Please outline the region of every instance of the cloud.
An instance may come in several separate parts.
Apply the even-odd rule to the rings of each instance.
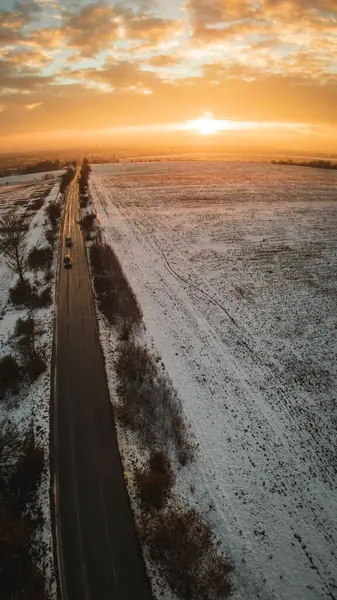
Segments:
[[[20,54],[27,57],[32,54],[28,52],[24,52],[17,55],[11,52],[7,58],[3,58],[0,62],[0,85],[1,95],[4,96],[7,90],[19,93],[31,93],[40,87],[44,87],[47,85],[52,83],[54,79],[53,76],[43,76],[40,74],[41,56],[40,54],[33,53],[34,61],[39,60],[39,66],[30,66],[23,63],[22,64],[19,58]]]
[[[181,58],[170,55],[164,54],[160,55],[158,55],[152,56],[148,61],[147,59],[147,63],[154,67],[169,67],[174,66],[180,63],[181,62]]]
[[[337,34],[337,3],[333,0],[261,0],[257,2],[250,0],[215,0],[211,3],[207,0],[188,0],[185,5],[185,10],[190,20],[192,28],[192,37],[194,42],[205,43],[212,43],[217,40],[233,38],[240,38],[250,36],[273,36],[276,44],[280,35],[292,36],[291,43],[296,43],[296,35],[311,34],[315,31],[323,35],[329,32]]]
[[[50,61],[50,57],[46,53],[39,50],[30,50],[32,49],[24,50],[21,49],[4,52],[2,56],[4,64],[2,65],[7,74],[18,75],[23,71],[30,69],[39,69]]]
[[[201,39],[208,39],[214,36],[226,35],[223,28],[241,20],[254,18],[256,11],[254,3],[249,0],[215,0],[211,2],[208,0],[188,0],[185,6],[185,10],[190,17],[193,33],[193,37]],[[221,27],[219,31],[215,28]]]
[[[125,38],[132,40],[140,40],[145,42],[150,45],[155,45],[171,36],[182,32],[182,23],[178,20],[167,20],[162,18],[145,16],[137,17],[130,17],[129,15],[124,19],[125,33]]]
[[[64,17],[63,30],[63,34],[67,41],[68,47],[78,50],[82,56],[90,57],[107,48],[110,43],[119,38],[119,24],[117,18],[119,14],[115,7],[100,2],[86,5],[76,12],[66,13]]]
[[[25,105],[25,109],[31,111],[29,110],[33,110],[41,106],[42,104],[42,102],[35,102],[37,103],[27,104]]]
[[[62,46],[63,34],[61,29],[53,27],[48,27],[44,28],[40,28],[32,31],[26,41],[30,45],[39,47],[47,49],[53,49]]]
[[[335,0],[261,0],[261,13],[266,12],[270,14],[277,15],[281,18],[292,16],[292,18],[297,18],[306,15],[310,15],[314,17],[317,15],[333,17],[336,18],[337,14],[337,6]]]
[[[181,31],[181,22],[176,20],[164,19],[158,16],[154,16],[141,13],[139,4],[136,12],[122,5],[111,6],[103,2],[95,2],[82,7],[76,11],[64,13],[62,32],[66,40],[68,47],[78,50],[82,56],[92,57],[101,51],[113,46],[117,42],[121,41],[128,42],[140,41],[144,47],[154,45]]]
[[[136,62],[123,61],[117,62],[106,62],[104,67],[100,69],[86,69],[72,72],[71,74],[88,83],[95,82],[108,85],[112,89],[116,91],[125,90],[144,93],[144,90],[149,90],[160,81],[157,75],[152,72],[141,70]]]

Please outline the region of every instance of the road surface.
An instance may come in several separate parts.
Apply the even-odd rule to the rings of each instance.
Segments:
[[[55,526],[61,596],[63,600],[120,600],[151,599],[151,593],[137,536],[124,480],[110,404],[103,360],[99,339],[84,244],[78,221],[79,210],[78,185],[75,178],[69,189],[61,232],[62,237],[54,341],[53,382],[53,446],[55,486]],[[71,271],[63,268],[63,257],[69,251],[64,246],[64,235],[71,235],[74,244],[70,251],[73,263]]]

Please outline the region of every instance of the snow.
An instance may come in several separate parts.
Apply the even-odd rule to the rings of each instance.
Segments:
[[[0,178],[0,187],[9,185],[33,183],[39,182],[43,182],[46,176],[51,180],[60,177],[64,173],[64,169],[59,169],[61,170],[56,170],[52,171],[37,173],[12,175]]]
[[[41,330],[38,345],[44,352],[45,359],[47,363],[47,370],[33,384],[24,386],[19,391],[18,395],[11,397],[7,402],[0,405],[0,416],[8,416],[16,423],[22,436],[26,433],[32,422],[37,443],[44,449],[45,467],[39,492],[40,502],[44,520],[43,531],[42,535],[45,547],[44,565],[46,569],[48,589],[51,598],[56,597],[56,587],[54,570],[50,502],[49,435],[51,358],[53,329],[54,306],[34,310],[34,316]],[[15,209],[16,213],[24,215],[29,225],[27,240],[27,253],[34,246],[46,246],[45,231],[45,208],[49,202],[54,201],[58,192],[59,184],[50,180],[41,184],[34,185],[24,190],[20,189],[11,190],[5,201],[0,204],[0,218],[10,209]],[[29,312],[26,308],[20,309],[8,301],[8,288],[16,283],[16,279],[2,260],[0,266],[0,357],[12,352],[11,337],[14,331],[15,325],[19,318],[27,318]],[[38,193],[47,194],[42,207],[35,211],[32,206]],[[27,273],[27,278],[32,282],[42,277],[32,273]],[[58,258],[56,251],[52,270],[55,274]],[[55,279],[50,282],[54,289]]]
[[[207,161],[195,163],[154,163],[93,166],[90,192],[108,241],[114,248],[141,304],[147,331],[147,344],[158,352],[183,402],[185,413],[199,444],[198,460],[187,472],[185,468],[178,486],[188,494],[192,484],[195,489],[190,499],[203,510],[235,565],[234,577],[237,597],[291,600],[316,600],[331,597],[337,584],[336,545],[337,538],[334,457],[336,442],[336,344],[335,326],[337,291],[336,276],[337,257],[336,246],[337,216],[336,193],[337,173],[278,165]]]

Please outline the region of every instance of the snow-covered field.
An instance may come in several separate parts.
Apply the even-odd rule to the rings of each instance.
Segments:
[[[141,304],[149,339],[163,359],[166,368],[180,394],[186,414],[199,443],[198,460],[187,475],[195,488],[194,500],[208,515],[216,532],[235,563],[234,577],[239,599],[314,600],[337,597],[336,456],[336,420],[337,212],[337,173],[305,168],[233,162],[161,163],[93,166],[90,191],[108,240],[117,253]]]
[[[22,174],[15,175],[11,175],[4,177],[0,177],[0,187],[13,186],[11,185],[34,183],[41,182],[47,179],[55,179],[59,177],[64,173],[64,169],[57,170],[40,173]],[[2,188],[0,191],[3,192]]]
[[[44,558],[50,597],[54,599],[56,591],[53,560],[50,505],[49,436],[50,388],[50,374],[53,328],[54,305],[35,310],[33,315],[41,331],[37,345],[42,351],[47,364],[47,370],[31,385],[25,384],[20,388],[19,393],[8,401],[0,403],[0,418],[7,417],[14,421],[22,435],[26,434],[32,423],[37,443],[43,448],[45,455],[45,468],[40,489],[40,501],[44,519],[43,538],[45,545],[46,554]],[[44,247],[47,243],[45,236],[45,208],[49,202],[54,201],[58,193],[59,183],[54,180],[49,180],[42,183],[10,189],[6,187],[6,193],[0,195],[0,218],[5,215],[7,211],[14,210],[16,214],[22,216],[29,227],[27,238],[27,253],[35,246]],[[29,314],[29,310],[12,305],[9,299],[9,288],[15,284],[18,278],[10,272],[0,254],[0,358],[8,354],[14,354],[12,337],[16,323],[19,318],[26,319]],[[43,283],[43,274],[28,272],[25,277],[32,283]],[[41,197],[45,198],[42,206],[37,207]],[[57,257],[56,251],[53,268],[55,274]],[[54,279],[49,284],[54,290]]]

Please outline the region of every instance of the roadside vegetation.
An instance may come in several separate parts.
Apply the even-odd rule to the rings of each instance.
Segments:
[[[42,496],[50,491],[40,485],[49,486],[47,474],[49,458],[39,444],[47,439],[41,435],[42,416],[38,412],[40,406],[48,415],[48,399],[45,406],[39,398],[48,383],[46,372],[49,364],[51,351],[49,339],[52,325],[52,313],[41,310],[51,307],[58,235],[63,203],[62,194],[74,176],[75,171],[72,165],[61,179],[59,192],[54,199],[49,198],[44,208],[44,203],[53,186],[38,188],[25,202],[30,210],[24,210],[24,202],[19,200],[13,209],[4,214],[0,220],[0,247],[1,257],[14,278],[14,284],[8,290],[7,308],[12,325],[8,327],[5,348],[0,356],[0,579],[1,600],[46,600],[50,597],[47,589],[53,577],[52,572],[47,576],[46,566],[51,557],[44,539],[43,529],[46,524],[42,512]],[[36,413],[40,424],[36,423]],[[34,239],[34,245],[29,241]]]
[[[76,170],[76,164],[72,164],[67,167],[67,169],[61,178],[60,189],[60,193],[63,194],[66,192],[68,186],[71,182],[74,177]]]
[[[111,247],[103,241],[103,236],[89,200],[89,209],[95,217],[82,223],[83,232],[86,240],[97,307],[113,334],[118,403],[114,405],[114,413],[120,427],[131,432],[136,443],[139,456],[148,458],[133,467],[131,495],[137,498],[136,505],[141,508],[135,515],[139,534],[144,546],[145,553],[156,565],[161,577],[182,600],[221,600],[229,597],[232,587],[230,576],[231,563],[221,551],[209,525],[198,510],[189,506],[187,499],[180,498],[175,489],[176,474],[180,469],[188,468],[197,456],[197,446],[185,418],[180,399],[169,378],[163,369],[160,357],[154,355],[142,342],[142,333],[144,326],[141,309],[116,255]]]
[[[0,478],[0,579],[1,599],[6,600],[47,600],[49,596],[45,590],[44,563],[45,548],[42,539],[43,518],[39,508],[38,493],[44,466],[44,452],[36,443],[32,426],[22,438],[18,429],[8,418],[0,420],[0,461],[1,465]]]

